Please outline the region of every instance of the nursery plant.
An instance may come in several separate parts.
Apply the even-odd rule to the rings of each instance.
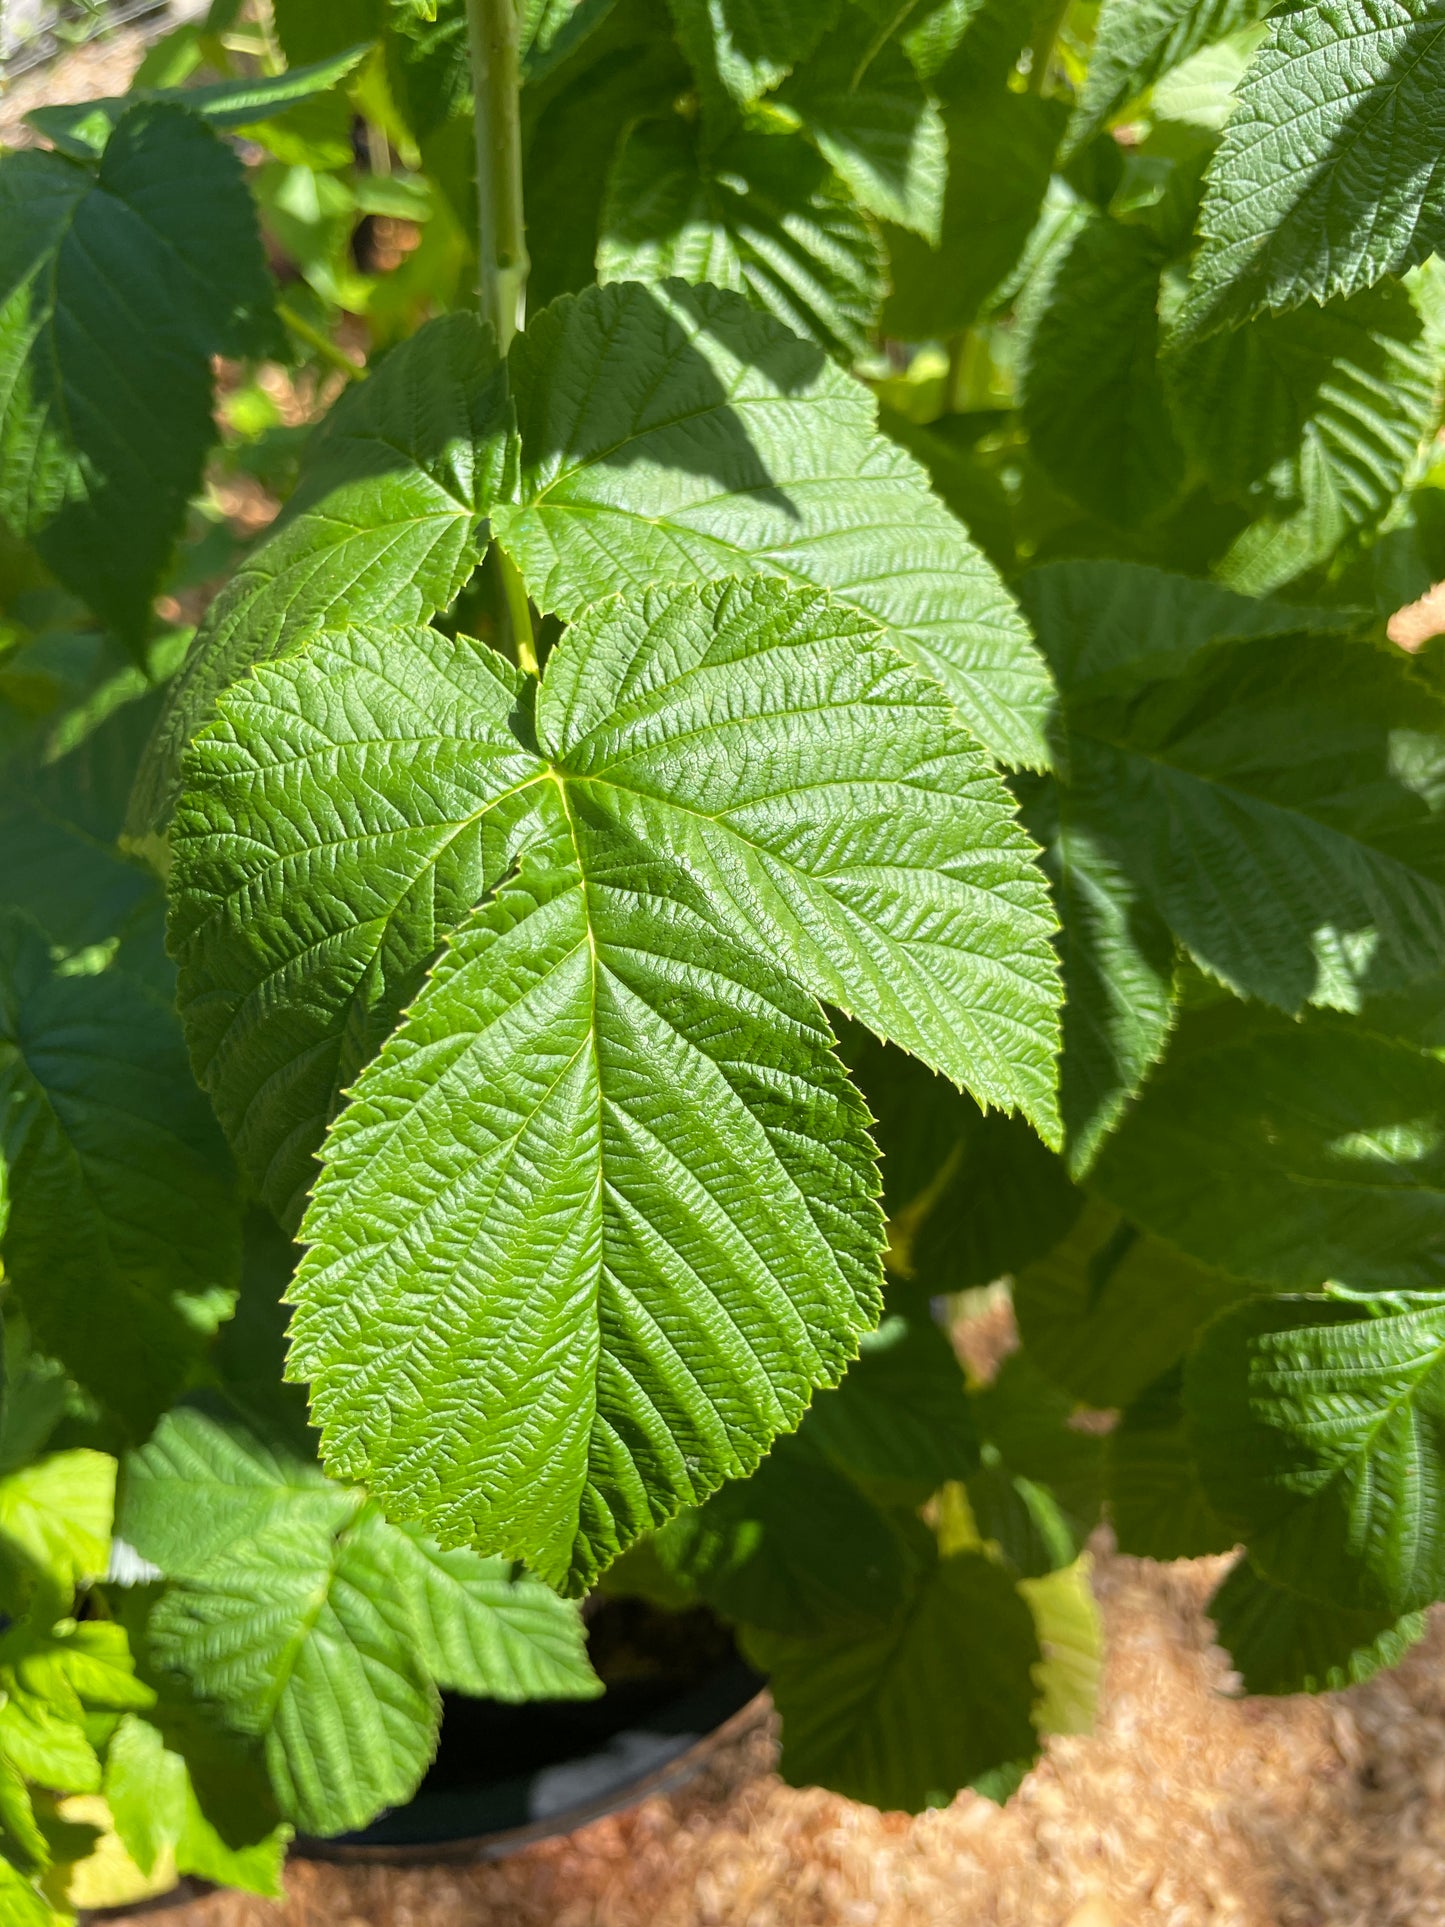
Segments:
[[[1336,1689],[1398,1659],[1445,1587],[1445,649],[1392,619],[1445,575],[1445,192],[1441,0],[445,0],[223,0],[152,47],[124,97],[40,108],[0,166],[0,1164],[6,1378],[0,1441],[0,1920],[37,1926],[192,1875],[274,1893],[288,1838],[353,1830],[413,1795],[436,1745],[440,1689],[505,1700],[595,1695],[584,1630],[597,1591],[712,1608],[772,1685],[786,1777],[895,1809],[1013,1791],[1049,1732],[1087,1723],[1099,1653],[1085,1544],[1102,1523],[1124,1552],[1163,1559],[1240,1550],[1209,1607],[1244,1692]]]

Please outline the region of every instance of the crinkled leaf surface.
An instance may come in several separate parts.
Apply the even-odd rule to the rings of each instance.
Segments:
[[[1356,1011],[1370,996],[1437,976],[1445,933],[1445,848],[1438,830],[1445,743],[1445,709],[1401,653],[1318,631],[1340,619],[1227,596],[1223,590],[1119,563],[1075,563],[1042,570],[1028,580],[1025,598],[1064,694],[1057,739],[1062,781],[1059,807],[1092,858],[1116,868],[1203,968],[1238,992],[1295,1012],[1308,1002]],[[1138,941],[1116,953],[1094,952],[1093,971],[1149,971],[1149,951]]]
[[[702,578],[753,571],[819,587],[879,623],[897,648],[938,679],[984,746],[1009,761],[1042,767],[1049,684],[1017,611],[992,569],[929,491],[918,465],[875,432],[875,404],[853,379],[735,294],[672,283],[653,288],[620,283],[559,302],[534,321],[509,358],[523,449],[519,500],[494,512],[493,526],[540,606],[568,617],[603,595],[669,578]]]
[[[1337,1691],[1365,1681],[1381,1669],[1395,1666],[1425,1631],[1424,1614],[1395,1615],[1320,1603],[1269,1581],[1244,1556],[1211,1597],[1207,1610],[1247,1694],[1276,1694]]]
[[[1077,152],[1104,122],[1198,50],[1259,20],[1268,9],[1269,0],[1106,0],[1101,7],[1086,76],[1067,130],[1065,154]]]
[[[416,622],[449,603],[476,566],[478,527],[504,485],[509,414],[493,342],[473,317],[458,313],[432,322],[394,350],[367,379],[339,399],[309,443],[299,485],[268,538],[251,553],[210,607],[191,655],[175,683],[138,779],[129,827],[141,834],[162,824],[176,801],[181,753],[222,692],[254,662],[283,652],[324,624],[366,619]]]
[[[1398,1312],[1324,1298],[1286,1297],[1252,1301],[1224,1315],[1206,1332],[1187,1363],[1185,1387],[1192,1436],[1206,1493],[1228,1526],[1247,1540],[1251,1559],[1267,1577],[1328,1606],[1396,1616],[1422,1609],[1445,1594],[1445,1308],[1435,1300]]]
[[[1030,1715],[1035,1695],[1032,1671],[1041,1657],[1031,1611],[1004,1570],[978,1553],[962,1552],[936,1560],[885,1627],[807,1640],[753,1634],[748,1647],[766,1668],[783,1727],[781,1772],[792,1785],[818,1784],[881,1808],[911,1811],[948,1804],[959,1789],[994,1769],[1033,1760],[1038,1742]]]
[[[738,131],[718,145],[705,141],[698,126],[676,114],[638,122],[628,131],[612,164],[596,262],[600,281],[658,282],[670,277],[739,291],[800,335],[844,356],[863,351],[882,305],[886,260],[876,231],[829,166],[799,134]]]
[[[1435,109],[1445,77],[1445,23],[1436,0],[1289,0],[1270,14],[1267,36],[1244,82],[1209,178],[1185,326],[1213,328],[1258,312],[1357,291],[1423,260],[1445,240],[1445,175]]]
[[[1434,429],[1438,411],[1436,371],[1411,299],[1402,287],[1389,284],[1319,308],[1311,305],[1289,314],[1261,316],[1235,331],[1188,346],[1166,364],[1173,404],[1184,437],[1218,493],[1251,509],[1258,518],[1235,542],[1217,570],[1222,580],[1249,593],[1266,593],[1328,557],[1352,528],[1373,526],[1399,495],[1423,438]]]
[[[313,1247],[298,1277],[293,1369],[309,1379],[333,1460],[442,1532],[533,1560],[546,1575],[585,1577],[640,1531],[752,1465],[773,1434],[796,1423],[811,1386],[835,1380],[877,1307],[872,1152],[809,989],[922,1051],[999,1102],[1026,1102],[1047,1122],[1052,987],[1037,881],[997,784],[940,697],[850,612],[773,584],[669,590],[595,610],[553,651],[538,702],[526,818],[533,851],[519,878],[469,914],[333,1130],[304,1234]],[[229,701],[216,732],[215,788],[197,747],[196,832],[178,835],[179,909],[194,929],[252,846],[229,838],[226,766],[245,776],[249,742],[275,740],[244,708],[276,693],[320,718],[362,716],[374,645],[344,638],[269,669]],[[437,739],[500,674],[479,644],[395,631],[385,646],[389,670],[409,690],[438,690]],[[299,836],[329,876],[332,812],[355,808],[355,786],[326,787],[333,757],[317,734],[315,758],[293,760],[267,798],[267,843]],[[397,731],[408,772],[421,733]],[[430,846],[456,837],[457,817],[442,817]],[[388,711],[377,704],[367,725],[384,744]],[[396,790],[430,810],[422,785]],[[781,954],[805,990],[777,974]],[[495,1102],[477,1109],[478,1078]]]
[[[935,246],[938,242],[948,165],[948,143],[942,115],[921,82],[902,45],[891,39],[878,46],[878,22],[856,5],[779,96],[863,206],[878,217],[915,231]]]
[[[797,61],[811,52],[828,29],[837,10],[836,0],[751,0],[667,0],[679,39],[700,80],[705,98],[718,88],[737,103],[748,104],[778,85]]]
[[[1445,1284],[1445,1063],[1335,1019],[1317,1015],[1300,1024],[1235,1010],[1223,1012],[1230,1028],[1218,1039],[1206,1024],[1188,1027],[1104,1151],[1090,1182],[1135,1221],[1208,1263],[1279,1289],[1308,1289],[1331,1279],[1362,1288],[1432,1290]]]
[[[211,438],[211,356],[262,352],[270,339],[270,290],[254,210],[237,157],[196,117],[176,104],[139,104],[122,115],[101,159],[95,165],[37,149],[8,154],[0,162],[0,516],[17,535],[34,536],[48,567],[137,648],[147,628],[150,600],[179,531]]]
[[[239,1256],[238,1217],[228,1159],[188,1072],[175,1019],[143,990],[116,973],[63,974],[52,967],[47,942],[28,917],[0,910],[0,1164],[12,1203],[3,1243],[5,1266],[41,1343],[137,1430],[144,1430],[184,1382],[201,1331],[214,1322],[220,1294],[234,1285]]]
[[[1159,286],[1165,251],[1146,229],[1097,215],[1085,221],[1059,255],[1049,279],[1047,300],[1029,331],[1023,382],[1023,416],[1034,455],[1059,486],[1107,520],[1129,527],[1167,510],[1184,477],[1184,455],[1173,431],[1156,362]]]

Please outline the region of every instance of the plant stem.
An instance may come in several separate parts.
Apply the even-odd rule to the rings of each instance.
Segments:
[[[284,302],[277,301],[276,314],[291,332],[304,341],[327,363],[341,372],[351,381],[360,381],[366,377],[367,370],[357,365],[327,336]]]
[[[525,288],[529,265],[526,249],[522,183],[517,0],[465,0],[475,101],[480,308],[495,332],[500,352],[504,354],[524,318]]]
[[[1056,4],[1041,22],[1038,30],[1030,44],[1030,66],[1026,91],[1040,95],[1044,92],[1049,64],[1055,42],[1069,8],[1070,0],[1058,0]]]
[[[529,599],[518,567],[500,546],[494,543],[493,547],[519,669],[536,676],[539,669]]]

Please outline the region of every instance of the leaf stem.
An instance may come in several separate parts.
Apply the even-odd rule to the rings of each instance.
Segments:
[[[1044,92],[1051,55],[1070,5],[1070,0],[1058,0],[1041,22],[1030,44],[1030,65],[1027,83],[1027,91],[1041,96]]]
[[[367,370],[353,362],[328,336],[285,303],[277,301],[276,306],[277,316],[291,332],[313,349],[327,363],[345,374],[350,381],[365,380]]]
[[[540,673],[529,600],[525,586],[516,564],[499,545],[493,546],[518,665],[523,671],[535,676]]]
[[[525,315],[525,290],[529,264],[526,248],[521,155],[520,80],[517,0],[465,0],[475,102],[476,167],[478,200],[479,299],[482,314],[494,329],[500,353],[505,354]]]

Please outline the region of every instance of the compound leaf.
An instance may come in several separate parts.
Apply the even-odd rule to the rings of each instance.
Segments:
[[[718,145],[707,142],[698,126],[675,115],[639,121],[628,130],[612,165],[597,257],[598,280],[656,282],[670,277],[740,291],[795,332],[844,357],[863,351],[883,303],[885,259],[876,232],[826,162],[798,134],[737,131]]]
[[[1445,166],[1435,128],[1435,103],[1445,82],[1445,29],[1436,0],[1289,0],[1270,14],[1267,36],[1247,74],[1210,174],[1200,221],[1203,243],[1195,261],[1191,294],[1181,325],[1197,330],[1213,329],[1259,312],[1355,292],[1421,261],[1445,241]]]
[[[1251,1301],[1227,1313],[1204,1333],[1186,1367],[1185,1391],[1192,1435],[1205,1491],[1226,1524],[1248,1542],[1251,1559],[1269,1579],[1330,1607],[1397,1617],[1422,1609],[1445,1594],[1445,1307],[1438,1301],[1395,1312],[1327,1298],[1285,1297]]]
[[[143,1432],[180,1388],[206,1326],[212,1324],[239,1265],[239,1221],[228,1164],[207,1108],[189,1076],[175,1020],[144,991],[116,973],[63,974],[52,966],[45,938],[26,917],[0,909],[0,1167],[11,1202],[3,1245],[5,1263],[40,1342],[136,1430]]]
[[[173,103],[139,103],[122,114],[102,157],[94,164],[35,149],[9,154],[0,163],[0,516],[18,536],[33,536],[47,565],[137,650],[145,639],[152,593],[170,554],[211,441],[211,356],[263,351],[270,338],[270,290],[254,210],[237,157],[197,117]]]
[[[139,835],[161,827],[177,799],[181,754],[221,693],[253,663],[284,652],[326,624],[357,620],[418,621],[450,602],[476,566],[478,528],[504,483],[509,416],[502,373],[490,335],[470,316],[458,313],[431,322],[390,354],[372,375],[342,396],[308,444],[300,482],[269,536],[251,552],[209,609],[190,657],[174,683],[137,781],[128,827]]]
[[[1330,1278],[1366,1290],[1432,1290],[1445,1284],[1445,1071],[1441,1061],[1332,1018],[1317,1016],[1297,1025],[1231,1007],[1223,1013],[1229,1029],[1217,1039],[1206,1022],[1187,1028],[1101,1157],[1090,1182],[1135,1221],[1207,1263],[1278,1289],[1310,1289]]]
[[[916,464],[874,430],[875,405],[858,383],[734,294],[670,283],[654,288],[620,283],[554,304],[514,346],[510,361],[523,449],[519,500],[494,512],[492,525],[542,607],[567,616],[620,588],[754,571],[821,588],[882,625],[891,642],[941,683],[984,746],[1008,760],[1041,767],[1049,687],[1024,627],[1000,580],[933,496]]]
[[[1247,1694],[1280,1694],[1335,1691],[1363,1682],[1381,1669],[1395,1666],[1425,1631],[1424,1614],[1394,1615],[1319,1603],[1269,1581],[1246,1558],[1241,1558],[1211,1598],[1207,1610]]]

